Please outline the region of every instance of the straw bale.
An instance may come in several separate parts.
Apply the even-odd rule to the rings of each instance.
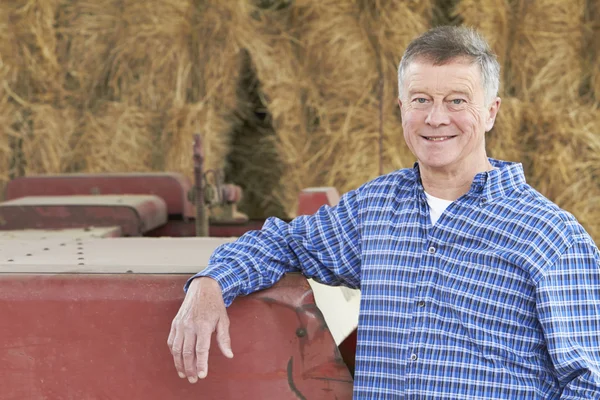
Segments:
[[[310,132],[310,149],[303,167],[309,172],[303,186],[334,185],[341,191],[347,191],[378,175],[377,150],[377,137],[373,135],[377,130],[379,117],[370,98],[378,82],[377,65],[377,56],[365,32],[357,28],[358,18],[358,8],[353,0],[337,1],[328,0],[319,2],[300,2],[302,16],[301,31],[298,35],[303,45],[302,56],[307,73],[313,78],[307,86],[306,105],[313,112],[315,124],[307,126]]]
[[[577,100],[582,79],[582,24],[586,0],[575,0],[567,2],[560,0],[538,0],[534,2],[526,0],[519,0],[517,6],[515,38],[511,54],[511,61],[513,81],[517,95],[524,99],[549,99],[557,103],[570,104]]]
[[[191,177],[193,173],[193,136],[197,133],[201,134],[205,156],[204,169],[220,170],[224,168],[226,157],[230,149],[230,135],[233,128],[232,123],[221,115],[216,110],[205,103],[195,103],[172,108],[168,111],[161,139],[161,150],[165,155],[165,168],[170,171],[181,172]]]
[[[11,179],[18,175],[14,163],[13,147],[19,135],[14,128],[16,109],[15,105],[10,102],[7,97],[0,97],[0,199],[2,199],[5,184]]]
[[[100,105],[97,109],[84,111],[81,121],[81,134],[73,140],[73,160],[71,169],[89,172],[142,172],[155,170],[157,164],[156,157],[160,156],[154,152],[161,150],[155,145],[159,142],[160,132],[159,115],[151,111],[144,110],[138,107],[116,102],[107,102]]]
[[[582,106],[558,113],[552,103],[544,102],[535,108],[530,108],[524,113],[529,137],[524,139],[528,143],[533,153],[532,162],[528,172],[529,183],[564,209],[573,213],[582,223],[598,243],[600,239],[600,210],[597,205],[600,201],[600,110],[596,107]]]
[[[522,101],[516,98],[507,97],[502,99],[501,107],[497,115],[494,127],[486,136],[486,145],[489,156],[498,159],[517,162],[528,163],[525,159],[527,152],[526,144],[523,139],[523,127],[524,110],[526,106]]]
[[[470,26],[478,30],[485,37],[493,51],[497,55],[500,65],[504,66],[508,55],[509,41],[511,28],[510,24],[511,20],[511,7],[508,0],[461,0],[456,6],[453,11],[454,15],[461,17],[464,25]]]
[[[93,107],[95,103],[107,100],[109,94],[107,90],[106,83],[109,78],[109,56],[117,44],[117,39],[124,34],[125,21],[121,17],[123,0],[78,0],[65,2],[58,11],[57,20],[59,40],[57,50],[58,58],[65,75],[65,85],[69,90],[74,103],[87,107]]]
[[[119,10],[118,20],[119,33],[115,38],[114,48],[111,49],[108,60],[109,68],[107,87],[112,100],[123,101],[132,106],[138,106],[155,111],[162,111],[174,105],[184,105],[191,84],[190,71],[193,63],[190,50],[191,28],[190,15],[194,15],[193,0],[148,0],[146,1],[124,1],[120,9],[116,8],[110,11]],[[107,19],[101,23],[113,24],[111,15],[100,15]]]
[[[588,35],[590,47],[590,61],[591,59],[590,67],[592,93],[594,94],[595,101],[600,104],[600,0],[589,1],[589,31]]]
[[[427,18],[414,12],[406,3],[400,3],[389,1],[383,1],[378,4],[378,8],[374,18],[369,18],[367,25],[370,31],[374,33],[376,42],[375,46],[379,55],[381,72],[383,79],[383,87],[377,89],[383,89],[383,96],[381,96],[381,90],[377,90],[377,102],[382,101],[384,128],[384,167],[382,172],[388,172],[395,169],[412,166],[415,158],[406,145],[403,137],[400,113],[397,103],[398,94],[397,79],[397,69],[403,53],[410,42],[419,35],[425,32],[429,26],[429,22]]]
[[[16,82],[13,83],[12,90],[17,95],[30,101],[43,102],[57,102],[62,100],[63,94],[62,84],[63,76],[56,54],[57,43],[56,30],[56,14],[61,0],[15,0],[9,3],[4,2],[0,11],[6,19],[2,25],[9,28],[10,35],[3,37],[12,44],[2,44],[0,51],[8,51],[3,54],[3,62],[16,76]]]
[[[78,125],[78,112],[72,108],[57,108],[48,104],[32,104],[28,107],[21,107],[16,114],[19,132],[24,163],[24,171],[26,175],[65,172],[71,160],[71,141],[77,131]]]
[[[227,181],[240,185],[244,191],[244,195],[238,207],[251,218],[262,218],[269,216],[288,217],[282,206],[273,196],[280,183],[283,163],[277,150],[277,137],[271,122],[271,116],[264,103],[261,84],[256,75],[256,71],[249,54],[243,51],[243,64],[241,70],[238,103],[238,110],[252,110],[244,113],[240,123],[234,126],[225,172]]]
[[[286,209],[286,213],[293,213],[299,188],[305,187],[312,173],[306,168],[305,161],[309,153],[309,138],[308,121],[314,120],[314,113],[312,118],[305,105],[308,89],[311,85],[310,77],[306,73],[298,54],[301,50],[300,40],[292,30],[292,19],[296,18],[297,4],[292,7],[280,10],[262,10],[254,7],[249,3],[244,3],[237,7],[232,7],[231,11],[232,15],[239,15],[239,23],[232,25],[231,30],[240,46],[246,49],[253,62],[256,76],[261,83],[261,98],[271,117],[271,123],[276,133],[276,150],[280,157],[281,178],[280,187],[277,192],[273,194],[273,198]],[[251,182],[247,186],[260,187],[260,179],[256,178]],[[245,18],[249,14],[253,18]]]

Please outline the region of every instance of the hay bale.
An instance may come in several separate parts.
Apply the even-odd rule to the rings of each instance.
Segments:
[[[527,153],[526,143],[523,141],[524,135],[524,128],[523,121],[526,104],[516,98],[507,97],[502,99],[501,107],[497,115],[495,124],[491,131],[486,134],[486,145],[489,156],[498,159],[509,161],[520,162],[527,166],[528,162],[526,159]]]
[[[116,102],[106,102],[94,110],[84,110],[81,122],[80,134],[73,139],[73,160],[70,169],[89,172],[142,172],[155,170],[157,151],[156,143],[159,143],[160,133],[159,115],[151,111],[144,110],[138,107]]]
[[[375,93],[378,114],[382,111],[384,152],[383,157],[383,173],[391,171],[398,168],[411,167],[416,159],[407,146],[403,138],[401,118],[397,103],[398,93],[397,69],[403,53],[410,42],[429,28],[429,20],[424,16],[414,12],[406,3],[400,3],[389,1],[383,1],[378,3],[374,13],[365,15],[367,28],[374,36],[374,44],[380,60],[380,73],[383,79],[383,86],[378,87]]]
[[[600,111],[597,107],[583,106],[559,113],[552,102],[541,102],[536,108],[530,107],[524,114],[528,135],[526,139],[532,152],[531,166],[527,172],[529,183],[560,206],[574,214],[586,228],[598,243],[600,239],[600,210],[598,206],[600,199]]]
[[[121,2],[120,9],[113,6],[108,15],[102,15],[108,19],[112,19],[114,11],[118,11],[118,21],[114,22],[119,28],[119,34],[114,37],[115,43],[108,56],[108,71],[107,88],[111,100],[122,101],[132,106],[136,106],[155,111],[162,111],[172,106],[185,104],[188,91],[191,87],[190,71],[193,63],[190,50],[191,28],[190,16],[195,14],[193,0],[149,0],[144,2],[132,1]]]
[[[168,110],[161,139],[161,150],[165,153],[164,166],[165,170],[180,172],[192,177],[193,171],[193,136],[197,133],[201,134],[205,154],[204,169],[222,170],[225,166],[225,160],[230,148],[230,136],[233,128],[232,123],[211,106],[205,103],[186,104],[181,107],[174,107]]]
[[[64,95],[63,90],[63,75],[57,56],[56,21],[55,17],[61,0],[16,0],[10,3],[3,2],[1,12],[7,19],[3,24],[11,32],[4,38],[13,43],[1,45],[9,47],[0,50],[10,51],[3,54],[3,62],[16,75],[12,89],[15,94],[29,101],[38,102],[61,102]]]
[[[463,20],[463,24],[475,28],[485,37],[494,53],[495,53],[501,66],[505,66],[508,55],[509,45],[509,40],[511,36],[511,7],[508,0],[499,1],[495,0],[461,0],[455,7],[453,12],[456,17],[460,16]]]
[[[231,15],[236,15],[239,22],[232,26],[232,32],[240,46],[246,49],[253,63],[257,78],[262,83],[260,96],[271,117],[271,122],[276,134],[276,150],[282,163],[279,167],[281,172],[280,189],[272,195],[276,202],[282,205],[288,215],[294,213],[298,190],[308,181],[310,174],[304,164],[308,154],[309,134],[307,127],[314,119],[314,115],[307,112],[306,102],[307,92],[311,86],[310,79],[297,54],[301,51],[301,42],[291,27],[296,26],[292,21],[296,17],[297,5],[279,10],[264,10],[253,6],[249,3],[244,3],[241,7],[231,7]],[[255,177],[247,186],[258,187],[262,185],[259,177]]]
[[[96,103],[109,100],[109,93],[106,83],[109,79],[110,65],[108,61],[111,53],[117,46],[117,39],[123,35],[125,23],[121,17],[122,13],[122,0],[78,0],[64,3],[58,10],[57,19],[57,33],[59,37],[57,55],[65,76],[65,85],[69,91],[69,95],[73,103],[86,107],[94,107]]]
[[[558,0],[538,0],[534,2],[526,0],[519,0],[517,6],[515,40],[511,52],[512,78],[516,93],[520,98],[531,100],[545,98],[561,104],[571,104],[577,100],[582,79],[582,24],[586,0],[576,0],[569,2]]]
[[[600,104],[600,1],[588,1],[588,19],[587,30],[588,34],[586,43],[590,45],[586,47],[590,49],[589,55],[590,64],[589,62],[591,81],[591,91],[596,102]]]
[[[71,141],[77,131],[78,125],[78,112],[72,108],[57,108],[47,104],[31,104],[26,107],[19,107],[15,114],[16,120],[14,125],[17,129],[20,141],[20,151],[22,152],[23,170],[26,175],[64,172],[71,161]]]

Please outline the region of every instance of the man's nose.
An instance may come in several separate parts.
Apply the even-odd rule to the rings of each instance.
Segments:
[[[450,123],[450,119],[447,111],[443,105],[438,103],[434,103],[430,109],[425,122],[432,127],[436,127],[444,125],[448,125]]]

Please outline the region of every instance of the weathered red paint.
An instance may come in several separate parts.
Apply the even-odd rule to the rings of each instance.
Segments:
[[[139,236],[166,223],[167,219],[166,203],[158,196],[126,195],[124,196],[45,196],[25,197],[0,203],[0,230],[35,229],[54,229],[120,226],[124,236]]]
[[[29,196],[85,195],[110,194],[143,194],[156,195],[165,201],[169,215],[178,215],[184,218],[193,218],[195,214],[193,205],[188,199],[188,194],[192,187],[191,183],[188,178],[181,174],[175,173],[107,173],[103,174],[74,174],[40,175],[22,177],[9,181],[6,187],[6,200]]]
[[[165,224],[145,234],[144,236],[155,237],[191,237],[195,236],[195,223],[191,221],[174,220],[172,219]],[[209,237],[238,237],[251,230],[260,230],[264,224],[264,220],[251,220],[242,224],[209,224]]]
[[[244,399],[249,400],[352,399],[352,379],[315,304],[307,281],[300,275],[288,275],[273,288],[237,299],[229,309],[234,360],[226,359],[215,349],[210,353],[208,378],[193,385],[177,376],[166,343],[171,322],[183,298],[182,286],[188,275],[146,275],[130,274],[108,275],[22,275],[0,274],[0,387],[0,400],[26,399],[65,400],[98,399],[182,400],[191,399],[215,400]]]
[[[302,190],[299,196],[299,201],[297,211],[297,215],[306,215],[315,214],[321,206],[326,205],[335,206],[340,200],[339,194],[335,188],[331,187],[317,187],[313,188],[309,188]]]

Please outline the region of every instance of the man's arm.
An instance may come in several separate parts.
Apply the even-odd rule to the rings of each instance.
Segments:
[[[538,315],[543,328],[548,350],[554,364],[558,380],[563,390],[561,399],[600,399],[600,256],[597,249],[591,242],[581,240],[574,243],[560,258],[547,275],[543,277],[538,286]]]
[[[207,376],[207,362],[212,332],[217,332],[217,341],[224,355],[232,357],[228,327],[229,323],[225,307],[231,304],[237,295],[244,295],[273,286],[286,272],[299,271],[306,276],[331,285],[344,285],[355,288],[360,287],[360,235],[358,227],[358,190],[345,194],[336,207],[322,207],[315,215],[299,217],[288,223],[275,218],[268,219],[261,230],[249,232],[234,242],[220,246],[213,254],[206,269],[188,280],[185,287],[187,293],[183,303],[172,324],[168,342],[179,377],[186,377],[193,383]]]

